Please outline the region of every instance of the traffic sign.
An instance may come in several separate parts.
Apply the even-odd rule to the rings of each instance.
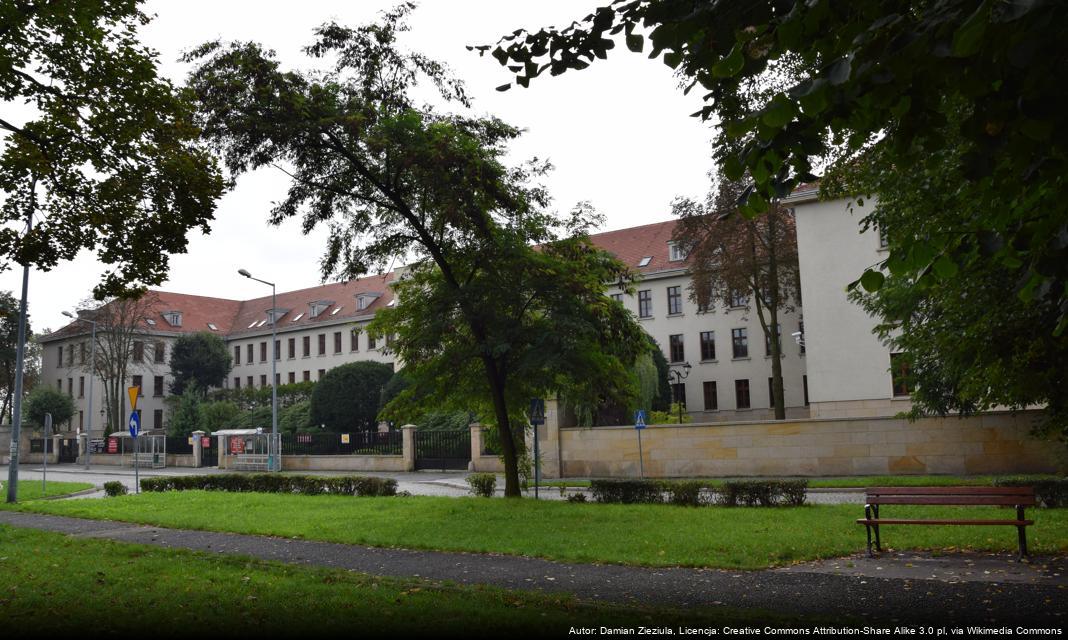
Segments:
[[[642,429],[646,428],[646,415],[644,410],[639,409],[635,413],[635,429]]]
[[[140,415],[137,411],[133,411],[130,416],[129,423],[128,423],[130,435],[135,438],[138,436],[141,428],[140,419]]]
[[[545,423],[545,406],[544,399],[536,398],[531,399],[530,410],[530,421],[531,425],[541,425]]]
[[[130,406],[131,410],[136,410],[137,400],[140,394],[140,386],[132,386],[128,388],[128,394],[130,401]]]

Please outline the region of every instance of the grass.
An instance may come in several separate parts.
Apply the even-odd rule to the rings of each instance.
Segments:
[[[190,491],[169,493],[149,493],[97,500],[35,502],[7,508],[69,516],[127,521],[170,527],[268,535],[377,546],[512,554],[578,562],[600,562],[654,566],[685,566],[756,569],[813,559],[844,556],[864,549],[864,529],[853,521],[863,515],[860,505],[814,505],[790,508],[744,508],[582,504],[551,501],[424,497],[368,498]],[[883,535],[884,546],[894,549],[961,549],[1008,551],[1015,549],[1016,531],[1006,526],[938,527],[885,527]],[[1068,552],[1068,509],[1036,509],[1029,512],[1037,524],[1029,529],[1029,542],[1033,554]],[[969,507],[885,507],[883,517],[1005,517],[1004,509]]]
[[[39,635],[88,630],[94,635],[142,632],[151,628],[156,635],[187,635],[196,630],[211,636],[279,635],[283,633],[351,635],[356,628],[364,636],[380,633],[433,634],[440,636],[500,636],[501,632],[562,636],[573,626],[692,626],[713,628],[727,624],[785,623],[799,620],[762,612],[721,608],[681,611],[668,609],[583,603],[570,596],[507,591],[489,587],[465,587],[414,579],[392,579],[332,569],[319,569],[224,556],[90,539],[76,539],[57,534],[0,525],[0,615],[6,633]]]
[[[809,478],[809,488],[860,488],[881,486],[886,487],[931,486],[992,486],[999,476],[899,476],[856,476]],[[540,483],[542,487],[563,487],[588,488],[592,482],[588,479],[545,480]],[[720,486],[728,479],[720,478],[689,478],[685,480],[706,480],[709,486]],[[1012,478],[1028,478],[1036,480],[1057,479],[1061,476],[1047,475],[1016,476]]]
[[[42,492],[42,484],[40,480],[34,480],[20,479],[17,486],[18,490],[17,495],[19,501],[27,501],[69,494],[93,488],[94,484],[79,482],[47,482],[47,488]],[[6,497],[7,483],[0,483],[0,495]]]

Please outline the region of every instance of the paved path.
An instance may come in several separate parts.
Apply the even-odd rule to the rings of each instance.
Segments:
[[[1029,572],[1001,582],[981,580],[913,577],[875,577],[835,572],[834,567],[800,566],[787,570],[745,571],[629,567],[614,565],[568,564],[516,556],[401,550],[269,537],[171,529],[122,523],[0,511],[0,523],[54,531],[76,536],[255,557],[268,560],[353,570],[370,574],[491,585],[506,588],[572,593],[581,599],[680,607],[725,606],[771,610],[781,613],[850,617],[882,626],[897,622],[992,626],[1017,623],[1062,628],[1068,608],[1068,592],[1064,560],[1036,559]],[[1009,556],[993,556],[987,561],[1003,565],[1010,562]]]

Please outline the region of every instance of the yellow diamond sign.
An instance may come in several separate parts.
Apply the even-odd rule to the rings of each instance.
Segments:
[[[140,393],[140,386],[133,386],[128,388],[128,394],[130,401],[130,410],[136,410],[137,400]]]

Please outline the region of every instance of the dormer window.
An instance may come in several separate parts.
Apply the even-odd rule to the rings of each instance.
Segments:
[[[321,300],[310,303],[310,317],[316,317],[326,310],[328,308],[334,304],[334,301],[326,300]]]
[[[642,257],[638,264],[638,267],[644,267],[648,265],[651,261],[652,257],[650,256],[645,256],[643,257]]]
[[[283,309],[277,308],[267,310],[267,323],[273,324],[277,321],[281,319],[288,313],[289,313],[290,309]]]
[[[685,260],[687,256],[685,249],[679,244],[675,242],[669,242],[669,261],[676,262]]]
[[[360,311],[364,310],[373,305],[375,300],[376,300],[383,295],[377,292],[366,292],[364,293],[357,294],[356,299],[356,310]]]
[[[218,331],[218,328],[216,324],[210,322],[206,324],[211,331]]]
[[[182,327],[182,313],[179,311],[169,311],[162,314],[164,318],[171,326],[178,327]]]
[[[145,321],[149,326],[156,326],[156,322],[155,320],[150,318],[146,318]]]

